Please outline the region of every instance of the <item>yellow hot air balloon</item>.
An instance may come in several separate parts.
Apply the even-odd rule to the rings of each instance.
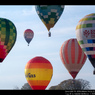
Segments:
[[[49,83],[52,77],[53,73],[53,68],[50,62],[46,59],[42,57],[38,56],[36,57],[35,57],[28,62],[25,67],[25,75],[26,79],[28,82],[30,86],[33,90],[45,90]]]

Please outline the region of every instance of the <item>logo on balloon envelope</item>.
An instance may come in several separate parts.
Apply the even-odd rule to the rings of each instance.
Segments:
[[[87,39],[88,37],[95,38],[95,30],[91,29],[92,30],[87,30],[83,31],[83,34]],[[92,36],[89,36],[90,35]]]
[[[24,38],[32,38],[34,36],[32,35],[28,35],[28,36]]]
[[[27,77],[30,78],[35,78],[37,76],[35,74],[27,73],[29,74],[25,75],[26,77],[27,79]]]

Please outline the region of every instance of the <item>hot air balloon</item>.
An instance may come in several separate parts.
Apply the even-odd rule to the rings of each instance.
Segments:
[[[87,15],[79,21],[77,26],[76,27],[76,36],[79,44],[82,49],[87,56],[91,63],[94,68],[94,72],[93,72],[95,75],[95,13],[93,13],[88,15]]]
[[[8,54],[14,45],[16,40],[17,33],[15,25],[9,20],[4,18],[0,18],[0,62],[2,62]]]
[[[36,11],[39,16],[41,20],[44,24],[49,32],[49,36],[50,38],[51,34],[49,30],[50,30],[50,28],[54,27],[54,26],[59,19],[64,9],[64,5],[37,5],[35,6],[36,10]]]
[[[70,39],[66,41],[62,44],[60,51],[60,56],[63,63],[66,68],[70,74],[73,78],[74,79],[75,79],[78,73],[84,64],[87,58],[85,54],[82,50],[77,41],[77,39]]]
[[[28,29],[24,31],[24,37],[26,41],[28,44],[29,47],[29,44],[33,38],[34,36],[34,32],[30,29]]]
[[[29,61],[28,61],[25,67],[25,75],[26,79],[28,82],[30,86],[33,90],[45,90],[49,83],[52,77],[53,73],[53,68],[51,64],[46,58],[39,56],[33,58]]]

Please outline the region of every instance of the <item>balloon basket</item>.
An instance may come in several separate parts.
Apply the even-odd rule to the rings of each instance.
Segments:
[[[95,69],[93,72],[93,75],[95,75]]]
[[[48,37],[51,37],[51,32],[49,32],[48,35]]]

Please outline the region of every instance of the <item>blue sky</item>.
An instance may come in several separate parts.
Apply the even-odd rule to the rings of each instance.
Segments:
[[[54,27],[50,30],[51,32],[51,37],[48,37],[48,32],[46,28],[38,16],[36,12],[35,7],[34,5],[15,5],[8,6],[10,5],[4,6],[6,5],[0,5],[0,17],[2,18],[6,18],[12,21],[15,25],[17,29],[17,38],[16,42],[14,46],[10,52],[2,63],[0,63],[0,89],[12,89],[16,86],[18,86],[20,88],[27,82],[25,77],[24,70],[26,63],[31,59],[36,56],[42,56],[48,59],[51,63],[53,67],[53,76],[50,83],[46,89],[47,89],[50,87],[58,84],[64,80],[68,79],[72,79],[71,75],[69,74],[67,70],[64,66],[60,58],[59,52],[60,50],[60,48],[64,41],[65,41],[71,38],[76,38],[75,29],[78,22],[78,21],[86,15],[95,12],[95,6],[89,5],[90,6],[84,5],[86,6],[76,5],[65,5],[65,7],[64,11],[59,20]],[[95,83],[94,85],[95,77],[93,74],[93,68],[91,64],[87,58],[87,60],[86,62],[78,74],[76,78],[77,79],[81,79],[88,80],[91,84],[91,88],[94,89],[95,89]],[[30,44],[29,48],[23,36],[23,34],[26,29],[32,29],[34,32],[34,37]]]

